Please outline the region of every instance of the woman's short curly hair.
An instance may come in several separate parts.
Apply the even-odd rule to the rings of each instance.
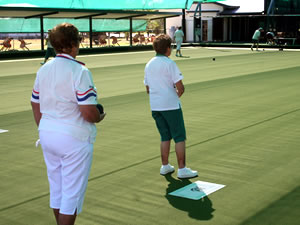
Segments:
[[[49,39],[51,44],[57,53],[65,53],[69,54],[71,51],[73,47],[78,47],[81,39],[79,33],[78,29],[72,24],[68,23],[63,23],[56,26],[52,29],[50,30],[49,35]]]
[[[165,34],[162,34],[155,38],[155,39],[153,43],[153,47],[156,52],[163,55],[166,53],[168,48],[171,48],[171,45],[172,41],[169,35]]]

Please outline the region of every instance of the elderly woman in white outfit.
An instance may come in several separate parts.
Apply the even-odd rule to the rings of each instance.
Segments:
[[[174,35],[174,38],[176,42],[176,54],[177,58],[178,56],[182,57],[181,50],[181,45],[183,41],[184,35],[183,30],[182,32],[181,27],[178,27],[178,28]]]
[[[73,24],[63,23],[53,28],[49,34],[49,39],[57,54],[55,58],[42,66],[37,73],[31,98],[31,102],[34,118],[38,126],[40,141],[43,150],[44,158],[46,164],[50,190],[50,207],[53,209],[57,224],[75,224],[76,215],[81,212],[91,166],[93,151],[93,144],[95,140],[97,130],[95,124],[101,121],[104,117],[105,113],[100,114],[97,108],[97,92],[90,71],[85,67],[83,63],[74,59],[78,53],[80,38],[77,28]]]

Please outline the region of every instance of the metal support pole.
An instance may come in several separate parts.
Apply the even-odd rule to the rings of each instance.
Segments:
[[[274,21],[273,17],[275,9],[275,2],[276,1],[272,0],[271,1],[268,8],[267,12],[266,23],[266,31],[269,31],[270,29],[270,23],[273,28],[274,24],[273,19]]]
[[[268,8],[267,13],[267,15],[272,14],[273,15],[274,14],[275,6],[275,2],[276,1],[272,0],[271,1]]]
[[[93,43],[93,39],[92,24],[92,18],[90,15],[89,20],[89,29],[90,43],[90,48],[92,48]]]
[[[196,22],[196,17],[194,17],[193,23],[194,27],[193,25],[194,29],[193,41],[195,44],[196,40],[196,30],[195,26]]]
[[[186,36],[186,24],[185,13],[185,9],[182,9],[182,30],[184,34],[184,40]]]
[[[199,42],[201,42],[203,37],[203,33],[202,20],[202,16],[201,18],[202,14],[202,6],[200,1],[199,7],[199,11],[200,25],[200,38]]]
[[[40,16],[40,22],[41,36],[41,50],[44,50],[44,29],[43,16]]]
[[[201,12],[202,8],[201,6],[201,2],[198,2],[194,15],[194,42],[196,42],[196,35],[197,35],[199,39],[199,43],[201,42],[202,38],[202,25]],[[196,22],[197,24],[199,19],[200,22],[199,27],[196,27]]]
[[[164,29],[164,34],[167,34],[166,27],[166,18],[163,19]]]
[[[132,25],[132,19],[131,16],[129,21],[130,23],[130,35],[129,33],[130,41],[130,46],[132,47],[133,40],[132,39],[132,30],[133,32]]]

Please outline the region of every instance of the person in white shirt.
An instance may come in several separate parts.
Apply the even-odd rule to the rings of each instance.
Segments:
[[[256,51],[258,51],[259,43],[259,41],[261,37],[261,33],[264,31],[263,28],[260,28],[256,30],[253,35],[252,39],[253,43],[251,47],[252,52],[253,50],[253,49],[256,45]]]
[[[91,73],[82,62],[75,60],[78,53],[80,39],[78,30],[73,24],[63,23],[53,28],[49,34],[49,39],[57,54],[55,58],[45,64],[38,70],[32,93],[31,102],[34,118],[39,130],[40,143],[43,149],[44,159],[46,164],[50,190],[50,207],[53,209],[57,224],[71,225],[75,223],[76,215],[81,212],[85,193],[92,161],[93,149],[93,144],[95,140],[97,131],[95,124],[101,121],[104,117],[105,113],[100,114],[97,108],[97,91],[94,85]]]
[[[181,97],[184,92],[184,86],[182,82],[183,77],[179,69],[174,61],[167,57],[171,55],[171,38],[167,35],[159,35],[153,43],[154,50],[156,51],[157,55],[148,62],[145,68],[145,72],[144,83],[146,87],[146,90],[149,95],[152,114],[161,137],[161,146],[160,144],[162,165],[160,171],[161,176],[174,172],[174,167],[170,165],[168,160],[169,156],[171,139],[173,139],[175,143],[175,148],[178,165],[178,178],[189,178],[196,177],[198,173],[186,167],[185,156],[186,151],[185,146],[186,134],[182,110],[179,98]]]
[[[181,50],[181,45],[183,41],[184,36],[184,32],[183,32],[181,27],[178,27],[177,31],[175,32],[174,37],[176,44],[176,54],[177,58],[178,56],[182,57]]]

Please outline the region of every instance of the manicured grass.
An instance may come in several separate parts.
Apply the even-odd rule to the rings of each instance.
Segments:
[[[177,180],[175,172],[172,176],[164,177],[159,175],[160,160],[159,147],[160,139],[150,112],[148,98],[143,85],[143,72],[145,64],[155,53],[146,52],[78,57],[79,61],[84,61],[93,73],[94,81],[100,95],[99,101],[104,105],[107,116],[98,126],[98,135],[94,150],[94,159],[82,214],[78,215],[77,224],[81,225],[112,224],[166,225],[183,224],[241,225],[295,225],[299,223],[300,197],[300,151],[300,108],[299,95],[300,77],[299,52],[274,51],[256,52],[242,50],[222,49],[187,48],[182,51],[188,58],[172,58],[176,61],[183,74],[186,91],[182,98],[182,102],[187,132],[187,163],[189,167],[198,170],[200,177],[184,181]],[[49,196],[47,177],[41,149],[36,149],[34,145],[38,135],[30,109],[30,94],[40,60],[1,62],[0,87],[1,100],[0,115],[0,129],[7,129],[9,133],[0,133],[0,225],[55,224],[53,215],[48,206]],[[225,184],[226,187],[202,200],[196,201],[174,197],[166,194],[197,180]],[[176,156],[172,145],[170,161],[176,167]]]

